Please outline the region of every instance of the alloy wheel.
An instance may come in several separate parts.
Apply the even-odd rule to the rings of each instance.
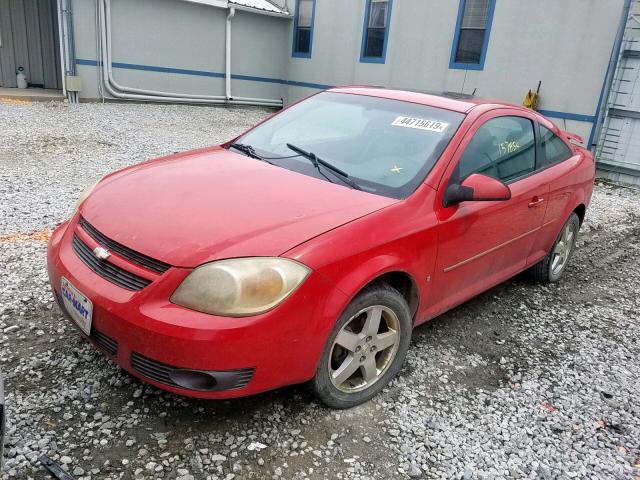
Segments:
[[[559,275],[565,267],[567,263],[574,246],[575,235],[576,233],[576,225],[572,222],[568,222],[565,226],[557,243],[553,251],[551,262],[551,271],[553,275]]]
[[[381,378],[393,362],[397,352],[400,341],[400,323],[396,314],[390,308],[380,305],[374,305],[361,310],[349,319],[338,333],[332,346],[328,365],[331,382],[338,390],[348,393],[353,393],[361,391],[369,387]]]

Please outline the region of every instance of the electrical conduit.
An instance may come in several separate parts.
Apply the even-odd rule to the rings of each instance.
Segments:
[[[100,33],[102,42],[102,56],[107,68],[103,69],[103,80],[105,88],[110,95],[120,99],[177,103],[222,104],[269,106],[282,107],[282,100],[263,99],[244,97],[232,97],[230,89],[230,55],[231,51],[230,38],[230,21],[233,16],[231,12],[227,18],[227,33],[226,57],[227,70],[225,74],[226,84],[226,96],[212,96],[188,94],[141,89],[123,86],[117,83],[112,73],[111,44],[111,15],[110,0],[98,0],[100,21]]]

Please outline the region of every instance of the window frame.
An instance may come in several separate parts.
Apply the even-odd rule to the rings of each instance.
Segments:
[[[484,68],[489,41],[492,25],[496,2],[496,0],[489,0],[489,9],[483,42],[480,61],[478,64],[472,63],[468,63],[456,62],[456,57],[458,49],[465,7],[467,0],[460,0],[457,19],[455,29],[452,47],[449,68],[452,69],[477,70],[484,70]]]
[[[309,51],[305,52],[297,51],[297,41],[299,25],[299,10],[300,0],[296,0],[295,7],[293,27],[292,50],[292,57],[301,58],[312,58],[313,38],[315,19],[316,0],[310,0],[312,3],[312,10],[310,23],[309,44]]]
[[[386,60],[386,57],[391,19],[393,0],[387,0],[387,9],[385,21],[385,31],[384,35],[382,57],[365,56],[365,51],[367,35],[369,28],[369,20],[372,0],[366,0],[361,42],[360,61],[362,63],[373,63],[384,64]]]

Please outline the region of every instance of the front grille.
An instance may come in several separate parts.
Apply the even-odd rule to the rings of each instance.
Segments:
[[[179,388],[186,388],[179,385],[172,380],[170,374],[172,371],[181,370],[181,368],[168,365],[133,352],[131,356],[131,367],[138,372],[147,377],[160,383]],[[243,369],[224,371],[211,371],[212,376],[218,380],[220,386],[214,390],[223,390],[239,388],[246,386],[251,380],[255,372],[255,368],[245,368]]]
[[[109,262],[100,260],[94,256],[90,248],[75,234],[72,241],[73,249],[80,259],[93,271],[107,280],[125,289],[132,291],[140,290],[150,284],[150,280],[140,277],[117,266]]]
[[[170,267],[170,265],[137,252],[115,241],[108,238],[96,229],[82,217],[79,222],[80,226],[97,242],[108,249],[118,254],[119,256],[150,270],[161,274],[167,271]]]
[[[103,349],[113,356],[117,356],[118,346],[118,342],[102,333],[94,329],[92,330],[91,336],[95,343]]]
[[[134,352],[131,356],[131,364],[132,368],[147,377],[159,382],[176,387],[178,387],[178,385],[170,379],[169,373],[176,368],[150,359]]]

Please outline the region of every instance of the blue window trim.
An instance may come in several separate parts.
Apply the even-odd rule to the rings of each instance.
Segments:
[[[385,32],[383,44],[383,52],[381,57],[369,57],[365,56],[365,52],[366,38],[369,20],[369,16],[371,4],[371,0],[366,0],[365,12],[363,25],[360,58],[360,63],[374,63],[383,64],[385,63],[390,25],[391,15],[393,0],[388,0],[388,5],[387,14],[385,22]]]
[[[483,70],[487,51],[492,24],[496,1],[497,0],[490,0],[488,16],[482,50],[481,58],[479,64],[463,63],[458,63],[455,61],[458,45],[466,0],[460,0],[458,14],[450,59],[449,69],[479,70]]]
[[[312,10],[310,30],[309,48],[309,52],[300,52],[296,51],[296,41],[298,26],[298,13],[300,0],[296,0],[296,4],[295,8],[293,29],[292,50],[292,57],[303,58],[311,58],[312,54],[313,40],[313,36],[315,16],[316,0],[312,0]]]

